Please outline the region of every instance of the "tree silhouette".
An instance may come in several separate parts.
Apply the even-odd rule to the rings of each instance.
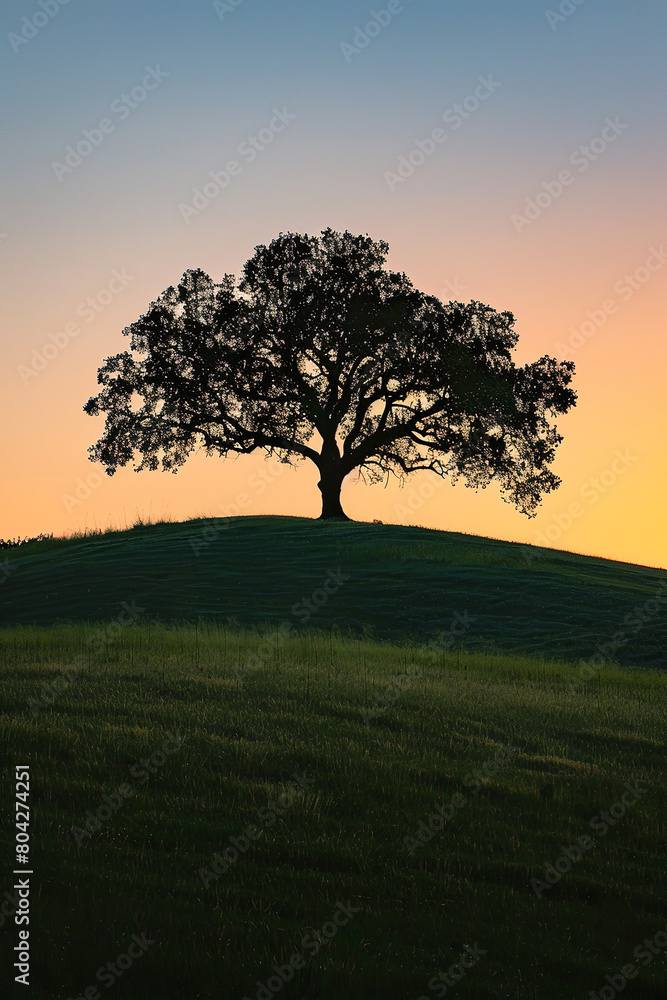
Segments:
[[[561,484],[548,467],[562,438],[546,416],[566,413],[577,401],[570,384],[575,364],[546,356],[517,369],[509,356],[517,341],[513,315],[476,302],[447,304],[416,289],[405,274],[385,270],[388,244],[327,229],[318,237],[288,233],[255,250],[238,285],[230,274],[217,285],[201,270],[187,270],[177,288],[169,287],[125,333],[132,349],[107,359],[97,375],[102,389],[83,406],[88,415],[106,414],[104,434],[89,450],[90,460],[101,462],[109,475],[135,458],[135,470],[177,470],[198,445],[211,455],[248,454],[259,448],[291,465],[310,460],[318,467],[323,519],[347,519],[340,502],[341,483],[356,468],[365,482],[378,483],[390,472],[403,482],[408,474],[422,468],[481,489],[497,479],[504,498],[530,517],[544,495]]]

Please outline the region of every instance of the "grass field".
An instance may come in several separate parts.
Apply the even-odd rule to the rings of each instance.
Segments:
[[[427,641],[466,616],[465,645],[574,659],[601,655],[627,665],[667,666],[667,632],[664,614],[667,574],[662,570],[455,533],[405,526],[320,522],[303,518],[258,516],[159,524],[90,537],[47,541],[25,545],[6,553],[5,581],[0,588],[0,625],[112,620],[124,602],[137,601],[146,620],[236,620],[240,626],[295,624],[354,631],[357,635],[395,641]],[[321,588],[328,574],[341,570],[345,583],[306,618],[303,607],[295,614],[292,609]]]
[[[202,524],[166,525],[91,539],[43,542],[11,552],[13,571],[4,583],[5,627],[0,630],[4,887],[0,942],[4,970],[13,964],[14,766],[30,765],[32,985],[9,994],[44,1000],[104,996],[150,1000],[312,998],[574,1000],[610,987],[606,975],[643,1000],[664,997],[667,912],[665,699],[667,676],[660,666],[662,609],[651,606],[663,573],[544,550],[529,567],[508,544],[446,535],[433,553],[426,538],[444,533],[366,525],[313,525],[310,549],[300,519],[247,518],[209,537],[208,547],[184,559],[188,531],[201,540]],[[498,569],[521,590],[517,632],[481,618]],[[529,626],[531,591],[554,594],[595,593],[598,599],[569,613],[573,633],[565,633],[561,607]],[[633,607],[645,607],[645,619],[615,654],[619,664],[582,661]],[[277,555],[256,545],[285,530],[282,579]],[[470,588],[464,596],[446,589],[468,569]],[[539,629],[549,626],[555,637],[540,650]],[[502,643],[528,647],[529,655],[502,651]],[[259,597],[250,603],[252,572]]]

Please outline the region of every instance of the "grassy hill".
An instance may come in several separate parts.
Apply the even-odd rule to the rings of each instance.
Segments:
[[[667,826],[663,571],[420,528],[268,517],[153,525],[81,539],[39,541],[7,551],[0,590],[0,759],[5,775],[0,792],[0,849],[8,861],[0,908],[0,961],[5,971],[16,961],[15,884],[14,768],[29,766],[29,838],[31,870],[30,995],[35,1000],[100,1000],[112,986],[116,1000],[341,1000],[435,1000],[570,1000],[618,987],[648,1000],[664,997],[667,892]],[[600,649],[611,641],[617,665],[602,662]],[[597,655],[588,674],[577,660]]]
[[[37,1000],[99,999],[110,985],[117,1000],[272,1000],[431,1000],[445,995],[446,976],[471,946],[478,958],[450,993],[461,1000],[565,1000],[596,994],[628,964],[635,980],[626,993],[648,1000],[664,998],[665,951],[655,945],[667,912],[665,711],[667,676],[662,670],[610,668],[575,691],[567,683],[572,670],[514,656],[463,653],[442,663],[423,647],[338,639],[314,630],[276,641],[222,626],[167,627],[135,621],[99,640],[99,629],[86,625],[0,630],[0,757],[6,777],[0,792],[1,815],[13,818],[13,767],[30,765],[32,997]],[[0,931],[0,959],[8,981],[17,931],[12,921],[12,823],[0,827],[0,848],[7,861]],[[104,969],[145,935],[150,944],[117,979]]]
[[[439,636],[458,646],[520,652],[573,661],[601,655],[620,664],[666,666],[665,571],[602,559],[430,529],[362,523],[330,523],[301,518],[258,516],[158,524],[78,539],[41,541],[8,551],[7,577],[0,591],[0,625],[113,620],[124,602],[136,601],[148,621],[231,621],[248,627],[285,623],[324,627],[395,642],[431,640]],[[327,579],[333,592],[337,572],[343,575],[334,593],[318,593]],[[303,602],[314,598],[311,613]]]

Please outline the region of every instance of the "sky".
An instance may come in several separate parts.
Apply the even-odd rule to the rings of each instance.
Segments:
[[[177,474],[121,469],[111,478],[86,453],[102,433],[103,420],[82,413],[104,359],[128,348],[121,332],[188,269],[201,268],[215,280],[240,271],[255,249],[287,231],[317,235],[327,227],[384,240],[390,247],[387,267],[407,274],[417,288],[444,300],[479,301],[514,314],[519,341],[513,358],[518,366],[547,354],[576,362],[577,406],[556,423],[564,438],[552,468],[563,481],[530,519],[504,502],[495,483],[478,492],[419,472],[406,482],[366,486],[352,474],[343,486],[343,506],[350,517],[465,532],[659,567],[667,566],[667,536],[663,529],[665,344],[663,310],[667,255],[664,188],[667,7],[655,0],[633,5],[617,0],[512,0],[404,0],[400,2],[210,0],[5,0],[0,13],[4,110],[0,114],[2,334],[0,457],[3,480],[0,538],[68,533],[148,519],[267,514],[319,515],[318,473],[310,463],[292,469],[255,454],[230,460],[194,454]]]

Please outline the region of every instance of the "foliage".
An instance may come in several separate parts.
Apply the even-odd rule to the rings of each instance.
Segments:
[[[136,470],[177,470],[198,445],[211,455],[248,454],[259,448],[289,464],[309,459],[319,468],[324,517],[344,517],[339,498],[342,479],[356,468],[364,480],[375,484],[391,473],[400,480],[422,468],[478,489],[497,479],[504,498],[530,517],[543,496],[561,483],[549,468],[562,437],[548,418],[568,412],[577,398],[570,386],[575,364],[547,356],[517,369],[510,356],[518,341],[511,312],[498,312],[478,301],[445,303],[416,289],[406,275],[384,269],[388,244],[327,229],[320,238],[288,233],[255,250],[237,287],[233,274],[216,283],[201,270],[186,271],[179,285],[165,290],[143,316],[124,330],[132,349],[107,359],[97,376],[102,390],[83,407],[89,415],[107,414],[104,434],[88,452],[112,474],[139,454]]]

